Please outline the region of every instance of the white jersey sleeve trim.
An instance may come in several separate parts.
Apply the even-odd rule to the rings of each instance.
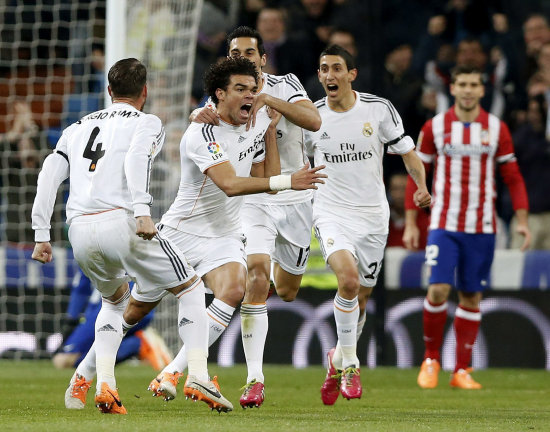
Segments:
[[[395,140],[388,144],[388,154],[397,154],[401,155],[405,154],[409,152],[415,148],[414,142],[410,136],[405,136],[401,135],[396,143],[393,143]]]

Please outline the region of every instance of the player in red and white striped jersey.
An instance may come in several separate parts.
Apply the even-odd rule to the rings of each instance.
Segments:
[[[482,291],[486,288],[494,252],[496,226],[495,219],[495,171],[497,167],[510,192],[518,221],[516,230],[525,237],[522,249],[526,248],[530,240],[530,233],[527,225],[528,203],[524,182],[516,162],[511,136],[506,124],[479,106],[484,93],[481,72],[472,67],[455,67],[451,82],[451,93],[455,98],[455,105],[426,122],[418,139],[417,152],[426,165],[434,164],[431,223],[426,250],[426,262],[431,268],[430,283],[424,305],[423,319],[424,327],[425,355],[418,381],[420,388],[436,387],[439,368],[440,351],[447,314],[447,300],[452,286],[457,287],[459,303],[455,313],[454,326],[456,337],[456,364],[450,384],[454,387],[478,390],[482,386],[471,378],[468,367],[481,319],[480,304]],[[417,211],[412,199],[416,186],[409,177],[406,195],[406,225],[403,238],[404,244],[411,249],[416,248],[419,236],[416,220]]]

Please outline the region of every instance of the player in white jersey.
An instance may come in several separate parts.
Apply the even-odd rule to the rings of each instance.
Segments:
[[[66,210],[70,241],[77,261],[84,272],[94,283],[102,296],[102,306],[96,320],[94,345],[75,371],[65,395],[66,408],[84,409],[87,393],[97,369],[97,386],[95,404],[102,413],[127,414],[119,398],[114,373],[116,355],[123,335],[144,316],[169,292],[177,296],[179,309],[178,318],[190,324],[179,329],[188,351],[190,375],[185,391],[190,397],[205,400],[211,408],[226,411],[233,409],[231,403],[220,394],[216,383],[210,381],[207,368],[207,319],[204,301],[204,285],[175,245],[158,233],[150,216],[151,196],[148,191],[151,166],[164,141],[164,130],[158,117],[141,112],[147,98],[146,67],[137,60],[130,58],[118,61],[110,70],[108,76],[112,106],[88,115],[64,130],[54,152],[45,159],[38,181],[38,187],[32,213],[32,221],[36,242],[32,257],[41,262],[49,262],[53,259],[50,241],[50,220],[57,190],[62,181],[70,177],[70,190]],[[131,278],[137,283],[130,296],[128,282]]]
[[[306,145],[316,164],[325,164],[328,177],[326,184],[320,185],[314,195],[313,212],[314,227],[325,259],[337,276],[338,290],[333,304],[338,338],[337,347],[328,353],[328,373],[320,392],[323,402],[328,405],[334,404],[340,393],[348,399],[362,397],[359,363],[356,353],[356,344],[365,321],[366,304],[379,274],[388,233],[389,209],[383,182],[382,161],[385,145],[389,153],[400,154],[406,167],[419,186],[415,199],[420,206],[428,206],[431,199],[426,187],[424,167],[415,152],[413,140],[405,134],[400,116],[388,100],[370,94],[355,92],[351,86],[358,73],[353,58],[347,51],[335,44],[321,52],[318,76],[327,96],[316,103],[323,122],[320,131],[306,133]]]
[[[273,262],[273,281],[278,294],[284,301],[293,301],[296,297],[308,259],[312,222],[311,191],[300,191],[286,190],[275,195],[261,194],[247,196],[241,214],[246,242],[248,277],[245,295],[241,308],[242,338],[248,370],[247,381],[240,403],[244,407],[260,406],[264,399],[263,353],[268,329],[268,321],[266,301],[270,287],[271,267]],[[245,57],[254,63],[260,78],[257,95],[247,125],[254,124],[256,111],[266,104],[284,115],[276,126],[277,142],[282,174],[289,174],[303,167],[308,162],[304,152],[302,128],[314,131],[319,129],[321,122],[318,112],[297,77],[292,74],[277,76],[261,72],[267,61],[262,38],[256,30],[242,26],[228,34],[229,57]],[[206,108],[196,111],[192,121],[215,124],[219,121],[215,110],[208,103]]]
[[[216,341],[228,325],[234,311],[243,298],[246,284],[246,256],[240,216],[242,195],[291,189],[300,190],[315,189],[325,175],[317,172],[323,166],[313,169],[305,166],[291,174],[280,174],[280,164],[276,141],[276,124],[281,115],[276,114],[273,120],[269,119],[265,108],[258,111],[255,125],[248,130],[246,126],[258,86],[258,75],[254,64],[245,58],[237,57],[227,59],[211,67],[205,75],[205,89],[216,106],[219,117],[219,126],[193,122],[183,136],[180,147],[181,157],[181,184],[176,199],[159,224],[159,231],[175,242],[215,296],[207,311],[210,322],[209,345]],[[181,350],[173,361],[151,382],[150,389],[154,394],[169,400],[175,396],[174,392],[166,391],[166,383],[175,382],[187,365],[185,351]]]

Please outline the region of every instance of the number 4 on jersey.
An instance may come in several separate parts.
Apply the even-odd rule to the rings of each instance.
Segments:
[[[95,127],[92,132],[89,139],[83,154],[83,157],[91,160],[89,168],[89,172],[94,172],[96,168],[98,160],[104,156],[105,152],[102,148],[102,143],[97,143],[95,150],[92,149],[95,140],[100,131],[99,127]]]

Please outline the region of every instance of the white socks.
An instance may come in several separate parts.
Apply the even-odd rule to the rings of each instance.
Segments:
[[[130,289],[115,303],[102,298],[102,306],[95,323],[95,341],[94,343],[95,349],[97,376],[97,390],[101,391],[101,383],[106,382],[112,389],[116,389],[116,381],[114,375],[114,367],[116,359],[116,355],[123,336],[123,314],[129,301],[130,295]]]
[[[208,321],[209,328],[208,331],[208,346],[210,346],[218,339],[228,326],[234,312],[235,308],[230,306],[222,301],[215,298],[207,309]],[[162,372],[167,372],[171,373],[178,372],[183,372],[188,366],[188,361],[185,346],[182,347],[172,362],[165,367]]]
[[[356,354],[357,338],[357,328],[359,316],[359,306],[357,297],[351,300],[344,299],[337,293],[334,300],[334,313],[336,324],[338,340],[342,355],[342,365],[344,369],[350,366],[359,367],[359,362]]]
[[[257,304],[243,303],[240,310],[241,320],[242,341],[248,369],[247,383],[253,380],[264,383],[264,376],[262,371],[264,347],[268,329],[268,319],[266,303]]]
[[[185,344],[182,348],[187,354],[189,374],[195,376],[200,380],[205,381],[209,381],[207,365],[208,345],[208,321],[204,309],[205,288],[202,279],[198,278],[195,283],[186,289],[178,295],[178,330],[180,337]]]

